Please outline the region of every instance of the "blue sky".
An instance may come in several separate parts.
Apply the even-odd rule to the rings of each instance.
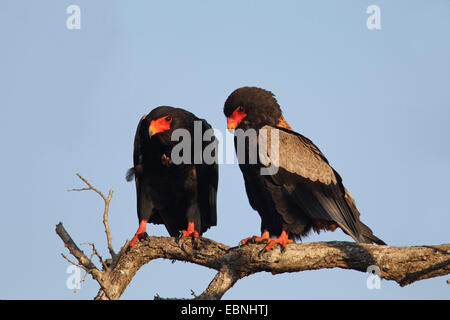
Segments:
[[[105,257],[107,253],[101,216],[103,203],[94,193],[73,193],[66,190],[82,185],[75,175],[77,171],[102,190],[114,189],[110,218],[114,244],[117,249],[137,230],[134,184],[125,182],[125,173],[132,163],[132,143],[138,119],[157,105],[168,105],[185,108],[206,119],[216,128],[225,131],[226,123],[222,110],[225,99],[235,89],[244,85],[259,86],[274,92],[291,126],[314,141],[325,154],[357,201],[364,222],[388,244],[398,246],[447,243],[449,232],[450,127],[448,123],[450,116],[450,1],[407,1],[213,1],[6,1],[0,5],[0,139],[2,147],[1,212],[0,235],[4,262],[0,264],[0,299],[91,299],[99,286],[89,277],[77,294],[66,288],[68,263],[59,255],[67,251],[53,229],[60,220],[77,243],[94,241]],[[263,272],[241,280],[225,295],[224,299],[449,299],[449,288],[444,277],[419,282],[404,288],[392,282],[382,281],[380,290],[368,290],[366,286],[367,273],[334,269],[272,276]],[[199,294],[213,278],[214,271],[181,262],[153,261],[141,269],[122,297],[126,299],[152,299],[155,294],[165,297],[189,297],[191,289]],[[260,218],[249,206],[238,165],[223,165],[220,169],[218,204],[218,225],[204,235],[232,246],[248,235],[259,234]],[[71,3],[81,7],[81,30],[68,30],[66,9]],[[373,3],[381,8],[381,30],[368,30],[366,8]],[[352,240],[340,231],[309,236],[304,241]],[[149,225],[148,232],[155,235],[168,235],[163,226]]]

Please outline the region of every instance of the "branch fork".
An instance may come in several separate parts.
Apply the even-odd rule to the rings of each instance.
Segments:
[[[201,237],[194,242],[186,241],[181,244],[174,237],[159,237],[149,236],[139,242],[129,251],[129,241],[126,241],[118,253],[113,250],[111,232],[108,222],[109,207],[113,192],[112,188],[106,196],[79,174],[76,174],[88,187],[70,191],[95,191],[103,200],[105,205],[103,219],[108,247],[111,259],[103,260],[93,243],[88,243],[93,251],[89,258],[77,246],[60,222],[56,227],[56,232],[77,262],[73,262],[67,256],[61,255],[69,262],[83,269],[89,274],[99,283],[100,289],[95,299],[110,300],[119,299],[138,270],[145,264],[158,258],[190,262],[216,270],[217,273],[203,293],[197,295],[191,291],[196,300],[219,299],[238,281],[244,277],[260,272],[270,272],[274,274],[331,268],[340,268],[366,272],[370,266],[379,266],[381,278],[395,281],[402,287],[417,281],[450,274],[450,244],[426,246],[397,247],[368,244],[359,244],[351,242],[321,242],[294,244],[288,244],[283,253],[276,248],[259,255],[265,244],[254,244],[232,247]],[[99,260],[102,271],[91,261],[95,255]],[[155,299],[164,299],[156,295]]]

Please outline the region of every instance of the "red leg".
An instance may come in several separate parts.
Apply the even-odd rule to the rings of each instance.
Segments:
[[[182,236],[185,237],[191,236],[195,238],[199,238],[199,234],[196,230],[195,232],[195,227],[194,222],[188,222],[187,230],[182,230]]]
[[[131,249],[136,243],[139,240],[144,237],[145,237],[146,233],[147,220],[141,220],[139,227],[137,231],[132,239],[130,243],[130,244]]]
[[[269,239],[268,243],[265,247],[265,251],[269,251],[275,244],[279,244],[281,245],[283,251],[286,248],[287,244],[293,243],[293,241],[288,238],[288,233],[284,230],[282,230],[282,232],[279,238],[271,239]]]
[[[249,237],[244,239],[239,242],[239,245],[244,245],[248,242],[255,243],[262,243],[267,241],[270,237],[269,231],[265,230],[264,231],[260,237],[256,236]]]

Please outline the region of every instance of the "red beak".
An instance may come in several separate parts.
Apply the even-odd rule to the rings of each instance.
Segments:
[[[227,128],[231,130],[236,128],[239,125],[243,118],[244,118],[248,115],[243,111],[239,111],[238,108],[231,114],[231,116],[227,118]]]

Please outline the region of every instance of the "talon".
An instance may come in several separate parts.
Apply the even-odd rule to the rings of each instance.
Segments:
[[[199,238],[199,233],[195,230],[195,226],[193,222],[188,222],[188,225],[187,230],[182,230],[181,233],[180,237],[192,237],[196,239]]]
[[[138,234],[137,236],[139,240],[140,241],[145,240],[148,236],[149,235],[145,232]]]
[[[146,230],[147,220],[141,220],[139,227],[137,231],[132,239],[130,243],[129,248],[133,248],[135,244],[139,241],[144,239],[148,236],[146,232]]]
[[[266,230],[264,230],[264,231],[260,237],[256,236],[248,237],[244,239],[239,242],[239,247],[248,243],[248,242],[255,243],[266,243],[270,237],[269,232]]]
[[[185,242],[184,241],[182,242],[181,243],[179,246],[182,251],[186,252],[184,245]]]
[[[242,239],[239,243],[239,247],[243,245],[247,244],[247,243],[250,239],[251,241],[253,237],[247,237],[249,238]]]
[[[175,238],[175,241],[177,245],[178,245],[181,250],[185,251],[184,245],[185,241],[181,239],[183,239],[183,233],[180,231],[179,235]]]
[[[267,252],[265,249],[267,245],[265,246],[264,247],[264,248],[259,251],[258,254],[258,258],[262,258],[260,257],[266,252]]]
[[[175,241],[178,245],[180,241],[183,236],[183,234],[180,230],[179,234],[175,237]]]
[[[287,244],[295,243],[290,238],[289,240],[287,232],[284,230],[283,230],[279,238],[271,239],[270,238],[268,242],[266,245],[263,250],[268,251],[276,244],[279,244],[281,247],[281,252],[283,253],[285,251]]]
[[[198,250],[199,248],[200,250],[200,241],[199,237],[194,237],[193,240],[193,245],[194,249]]]

